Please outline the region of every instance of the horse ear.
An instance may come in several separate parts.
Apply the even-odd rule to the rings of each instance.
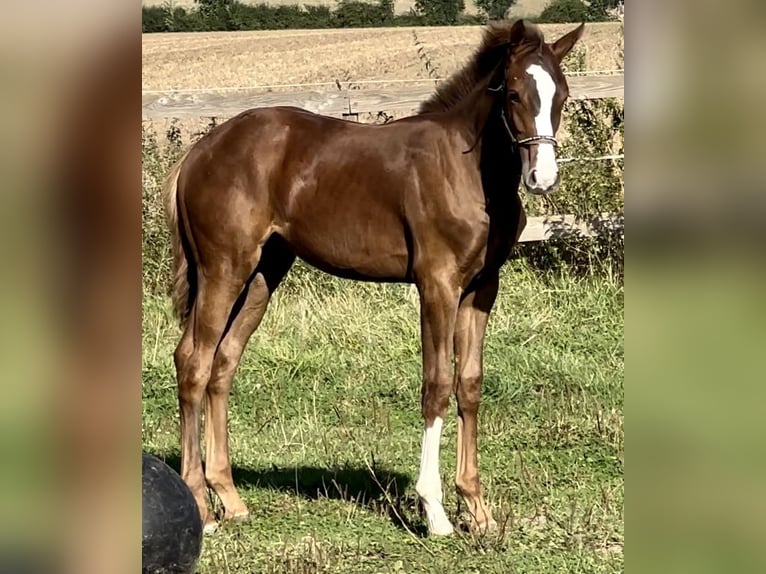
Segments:
[[[522,43],[526,35],[525,23],[523,19],[520,19],[515,22],[511,28],[510,32],[509,43],[512,45],[517,45]]]
[[[580,39],[583,33],[585,24],[581,23],[577,28],[571,31],[559,39],[551,45],[552,52],[559,62],[561,62],[571,50],[579,39]]]
[[[542,43],[542,34],[539,28],[533,23],[520,19],[513,24],[510,30],[509,42],[511,46],[517,46],[523,44],[529,43],[531,44]]]

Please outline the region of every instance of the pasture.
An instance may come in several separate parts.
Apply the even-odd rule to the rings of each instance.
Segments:
[[[252,515],[246,523],[227,523],[204,541],[199,573],[481,573],[620,572],[624,570],[623,285],[607,250],[565,242],[549,246],[524,245],[504,267],[498,299],[489,324],[485,349],[485,381],[479,420],[479,462],[486,497],[501,528],[482,538],[460,530],[450,539],[425,538],[415,490],[421,447],[419,301],[407,285],[362,283],[331,278],[298,263],[278,290],[237,371],[230,403],[230,439],[235,482]],[[325,81],[429,77],[414,40],[413,31],[441,76],[451,74],[464,62],[480,38],[481,28],[440,28],[169,34],[144,35],[143,90],[185,89]],[[170,256],[157,197],[158,183],[174,154],[162,137],[167,122],[144,122],[161,137],[144,141],[142,447],[179,468],[178,406],[172,357],[179,335],[165,291]],[[595,164],[568,164],[562,194],[550,200],[523,197],[529,213],[621,211],[622,190],[613,170]],[[619,24],[589,24],[576,67],[591,70],[615,68],[621,61]],[[453,398],[443,434],[441,469],[447,511],[455,525],[460,521],[454,487],[456,429]],[[572,26],[543,26],[549,39]],[[583,148],[569,152],[594,155],[599,149]],[[581,141],[588,125],[573,134]]]
[[[623,288],[616,280],[602,274],[578,278],[566,272],[554,275],[520,260],[507,264],[486,342],[484,397],[480,413],[480,463],[486,494],[500,524],[500,532],[480,539],[464,532],[445,540],[421,538],[425,526],[418,513],[414,488],[420,456],[420,371],[418,304],[406,286],[366,284],[335,280],[298,265],[278,291],[238,370],[231,399],[230,426],[235,481],[252,514],[249,523],[227,525],[204,541],[200,573],[240,572],[336,573],[420,572],[621,572],[623,565]],[[178,416],[172,353],[179,333],[165,298],[148,295],[143,304],[143,447],[178,466]],[[445,423],[441,468],[447,510],[455,520],[457,497],[452,487],[455,465],[455,420],[450,416]]]

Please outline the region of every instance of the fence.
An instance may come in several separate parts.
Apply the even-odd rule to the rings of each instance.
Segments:
[[[145,91],[142,95],[142,116],[144,120],[168,118],[232,117],[249,108],[271,106],[294,106],[329,116],[345,117],[368,113],[414,113],[421,102],[430,96],[438,79],[418,80],[378,80],[363,82],[322,82],[311,84],[236,87],[204,90],[189,90]],[[622,229],[624,217],[614,214],[600,214],[584,220],[568,214],[539,217],[530,217],[519,242],[543,241],[561,233],[592,237],[605,229]],[[608,71],[594,75],[569,75],[570,99],[624,98],[624,74]],[[625,158],[621,154],[595,157],[559,158],[560,163],[579,161],[613,161]],[[272,91],[276,89],[323,87],[336,87],[336,90]],[[389,84],[382,87],[375,87],[378,82]],[[401,84],[410,82],[414,85],[402,87]],[[374,87],[362,88],[366,84]]]

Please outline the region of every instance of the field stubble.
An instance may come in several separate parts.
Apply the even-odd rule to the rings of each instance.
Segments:
[[[393,79],[429,79],[429,74],[418,57],[413,32],[441,77],[447,77],[463,65],[479,44],[483,28],[479,26],[436,27],[226,32],[143,34],[142,90],[206,89],[338,81],[345,82]],[[619,61],[620,23],[589,23],[579,46],[584,52],[584,70],[616,69]],[[572,28],[573,24],[541,25],[548,41],[552,41]]]
[[[385,80],[430,80],[447,77],[462,67],[481,41],[482,26],[437,27],[229,32],[143,34],[142,89],[146,91],[177,90],[207,90],[254,86],[271,86],[338,81],[345,90],[379,90],[391,86],[402,87],[401,83],[386,83]],[[623,59],[620,49],[622,33],[619,23],[594,23],[587,25],[584,37],[566,63],[569,70],[578,71],[613,70],[621,67]],[[204,130],[211,119],[197,118],[144,120],[144,125],[162,136],[172,124],[178,127],[187,135]],[[381,110],[382,114],[360,114],[358,121],[372,123],[404,117],[415,112]],[[290,87],[263,88],[272,92],[319,91],[335,91],[336,86]],[[553,40],[572,28],[571,24],[541,25],[548,40]],[[566,118],[559,138],[566,140]],[[375,84],[354,83],[375,79]]]

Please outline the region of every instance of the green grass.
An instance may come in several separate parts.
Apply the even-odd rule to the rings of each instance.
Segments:
[[[420,373],[418,302],[407,286],[368,284],[336,280],[298,265],[272,302],[263,324],[252,339],[236,377],[230,405],[230,429],[235,481],[252,514],[248,523],[227,525],[205,540],[199,567],[200,573],[251,572],[330,573],[614,572],[623,571],[623,290],[619,282],[603,277],[544,276],[517,260],[507,265],[485,345],[485,382],[480,418],[480,464],[485,493],[501,526],[500,532],[481,539],[463,531],[448,539],[426,539],[414,488],[419,463],[421,424],[419,409]],[[178,466],[178,419],[172,352],[179,335],[166,299],[146,294],[143,305],[143,448]],[[445,423],[441,469],[445,490],[445,506],[455,522],[459,517],[453,485],[455,462],[455,420],[451,415]]]

